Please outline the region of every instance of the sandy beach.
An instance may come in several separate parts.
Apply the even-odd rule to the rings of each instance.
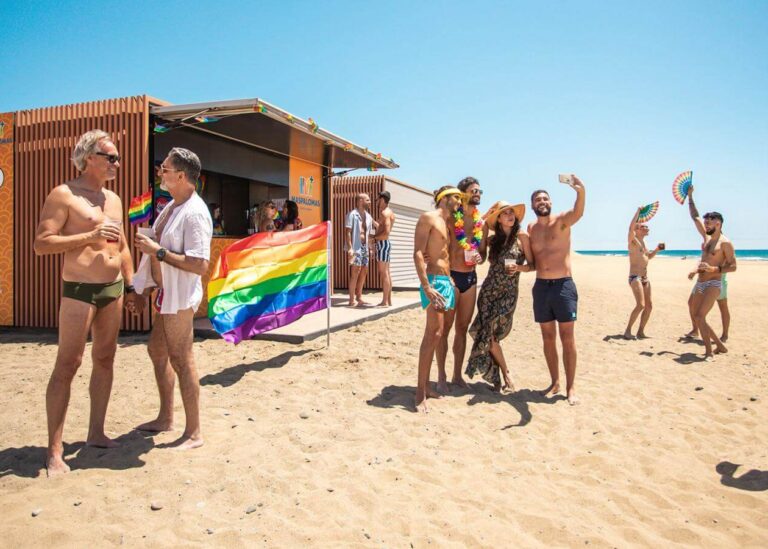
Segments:
[[[121,337],[117,355],[113,393],[107,418],[107,433],[120,439],[123,448],[110,451],[84,447],[89,407],[87,388],[92,363],[87,355],[74,383],[64,436],[71,474],[48,480],[43,467],[46,439],[44,393],[56,352],[55,335],[4,331],[0,336],[0,434],[0,526],[5,547],[186,546],[460,547],[464,546],[761,547],[768,545],[768,317],[768,262],[741,262],[729,279],[729,300],[733,318],[728,354],[702,363],[703,346],[678,339],[690,329],[685,302],[693,284],[685,278],[695,260],[656,258],[649,266],[655,306],[646,341],[620,339],[633,303],[626,281],[627,258],[574,256],[574,276],[580,293],[577,387],[583,404],[571,408],[564,399],[544,400],[537,394],[549,381],[531,308],[532,276],[523,274],[515,327],[503,344],[517,393],[494,395],[478,377],[471,381],[471,388],[431,402],[428,416],[411,413],[424,313],[415,309],[333,334],[329,351],[323,338],[300,346],[256,341],[233,346],[215,339],[195,343],[201,386],[204,447],[187,453],[160,447],[178,436],[179,432],[149,437],[131,429],[156,414],[158,397],[144,336]],[[177,394],[177,428],[183,427],[183,411]],[[721,328],[716,307],[710,315],[711,325]]]

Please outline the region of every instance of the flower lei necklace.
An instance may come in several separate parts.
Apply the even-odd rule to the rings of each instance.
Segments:
[[[483,222],[479,211],[475,207],[472,217],[473,226],[471,239],[467,237],[465,229],[464,216],[464,207],[460,206],[458,210],[453,214],[454,220],[454,233],[459,246],[465,250],[477,250],[482,238],[482,228]]]

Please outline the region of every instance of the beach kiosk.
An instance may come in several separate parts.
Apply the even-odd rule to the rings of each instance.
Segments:
[[[61,292],[61,256],[35,256],[32,247],[40,210],[47,194],[56,185],[77,176],[69,156],[80,134],[99,127],[111,135],[122,157],[117,179],[108,186],[123,198],[126,229],[129,200],[154,187],[156,167],[172,147],[187,147],[199,155],[203,169],[198,191],[206,202],[221,208],[224,231],[212,241],[211,269],[223,247],[251,233],[250,215],[255,205],[268,198],[280,206],[286,199],[296,201],[304,227],[330,218],[329,182],[335,170],[398,168],[394,161],[325,130],[314,119],[302,119],[259,98],[176,105],[144,95],[0,114],[0,275],[0,326],[55,328]],[[150,319],[147,312],[142,318],[124,314],[123,329],[130,331],[150,329]],[[155,193],[154,211],[163,206]],[[133,230],[125,232],[133,248]],[[197,314],[205,315],[205,301]]]

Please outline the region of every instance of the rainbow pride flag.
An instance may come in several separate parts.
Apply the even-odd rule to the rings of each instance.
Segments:
[[[150,219],[152,212],[152,191],[150,190],[136,197],[131,200],[129,207],[128,215],[130,224],[134,225],[139,224]]]
[[[294,322],[306,314],[327,308],[329,303],[328,286],[329,252],[328,247],[330,222],[324,222],[301,230],[281,233],[258,233],[227,246],[220,255],[208,285],[208,315],[215,330],[228,342],[235,343]]]

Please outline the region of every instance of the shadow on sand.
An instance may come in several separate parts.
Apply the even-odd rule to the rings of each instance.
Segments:
[[[217,373],[204,376],[200,379],[200,385],[218,385],[222,387],[228,387],[233,385],[239,381],[246,373],[253,372],[260,372],[266,369],[273,368],[279,368],[286,365],[293,357],[300,356],[317,350],[315,349],[305,349],[298,351],[288,351],[264,361],[259,361],[248,364],[241,364],[227,368]]]
[[[546,398],[538,391],[527,389],[519,390],[513,393],[498,393],[493,391],[490,385],[480,382],[471,384],[468,389],[459,389],[454,387],[452,392],[441,398],[459,397],[470,394],[470,399],[466,404],[470,406],[482,403],[488,403],[492,404],[503,403],[509,404],[517,410],[520,415],[520,421],[516,424],[511,424],[499,429],[504,430],[514,427],[523,427],[529,424],[533,418],[528,403],[552,404],[561,400],[566,400],[566,396],[560,395],[553,398]],[[377,396],[367,401],[368,406],[384,408],[397,408],[413,412],[414,404],[415,388],[411,386],[401,386],[391,385],[383,388]]]
[[[725,486],[748,491],[764,491],[768,490],[768,471],[763,471],[755,469],[750,470],[737,477],[733,476],[741,465],[732,463],[727,461],[722,461],[716,467],[716,472],[721,475],[720,483]]]
[[[703,356],[692,353],[683,353],[681,354],[670,351],[660,351],[656,353],[658,356],[669,355],[673,355],[677,357],[672,360],[680,364],[686,365],[695,363],[700,362],[706,362]]]
[[[84,442],[80,442],[64,445],[64,457],[72,471],[80,469],[100,469],[123,470],[145,466],[145,462],[140,457],[150,451],[155,446],[152,438],[146,437],[134,430],[115,439],[122,446],[114,449],[97,448],[86,446]],[[47,448],[38,446],[26,446],[19,448],[6,448],[0,451],[0,478],[10,475],[28,478],[34,478],[45,474],[46,454]]]

